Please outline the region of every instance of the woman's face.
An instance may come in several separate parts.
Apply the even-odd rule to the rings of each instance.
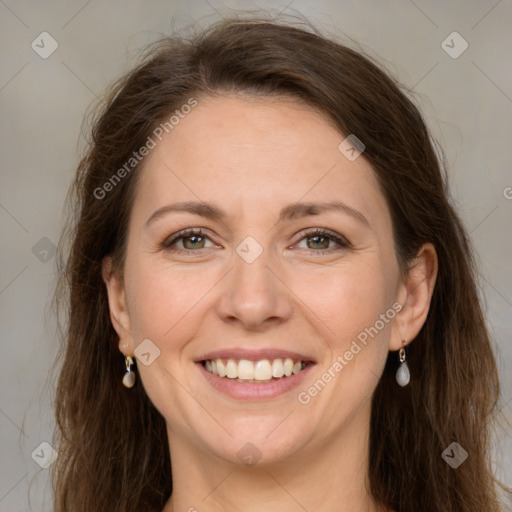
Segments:
[[[123,282],[117,311],[111,300],[123,354],[137,354],[139,375],[150,399],[166,420],[171,443],[187,443],[199,452],[235,461],[275,462],[317,450],[352,429],[367,429],[371,397],[384,367],[388,351],[400,348],[397,305],[404,298],[393,242],[391,217],[372,170],[362,155],[354,160],[355,151],[342,152],[339,147],[344,138],[320,113],[294,100],[228,96],[203,99],[151,149],[138,183],[130,221]],[[230,377],[214,375],[211,368],[225,366]],[[188,228],[202,232],[174,238],[177,233]],[[275,378],[290,370],[289,358],[299,373]],[[195,203],[188,211],[171,206]],[[321,207],[336,202],[339,208]]]

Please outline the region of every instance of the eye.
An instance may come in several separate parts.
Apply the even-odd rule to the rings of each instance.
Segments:
[[[206,240],[212,241],[202,233],[201,229],[189,228],[172,235],[163,242],[162,247],[168,250],[179,252],[197,252],[203,249],[208,249],[205,245]],[[172,248],[177,242],[181,242],[183,248]]]
[[[346,249],[352,247],[349,241],[343,236],[325,229],[316,229],[301,234],[302,236],[301,241],[305,239],[307,245],[306,249],[310,249],[317,253],[322,254],[330,253],[342,249]],[[330,246],[332,242],[338,245],[338,248]]]
[[[170,236],[161,244],[164,249],[171,251],[184,253],[199,252],[207,248],[218,247],[203,233],[201,229],[193,228],[188,228]],[[302,232],[300,241],[306,240],[307,248],[318,254],[327,254],[352,247],[349,241],[343,236],[331,231],[317,228],[318,229]],[[207,240],[213,244],[209,247],[205,246]],[[172,247],[181,242],[182,247]],[[331,247],[332,242],[339,247]]]

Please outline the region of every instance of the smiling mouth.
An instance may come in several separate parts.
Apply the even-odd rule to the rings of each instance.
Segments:
[[[201,362],[204,368],[210,373],[219,377],[243,383],[268,383],[274,381],[283,379],[299,373],[307,367],[310,362],[299,360],[294,360],[290,358],[286,358],[264,359],[256,361],[245,359],[236,360],[216,358],[218,359],[205,360]]]

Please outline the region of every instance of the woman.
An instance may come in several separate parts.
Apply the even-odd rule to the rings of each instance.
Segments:
[[[94,125],[91,144],[78,169],[75,185],[76,217],[69,233],[73,242],[64,273],[69,291],[69,324],[57,396],[59,458],[53,468],[56,511],[294,511],[497,512],[499,505],[488,453],[488,430],[499,392],[495,362],[478,297],[472,253],[467,234],[450,204],[446,184],[429,133],[416,107],[384,72],[358,53],[308,30],[265,20],[232,20],[223,21],[190,40],[166,38],[155,45],[141,64],[114,86]]]

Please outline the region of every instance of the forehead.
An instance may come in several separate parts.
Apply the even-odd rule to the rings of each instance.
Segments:
[[[257,157],[261,170],[270,170],[273,162],[278,169],[281,161],[298,161],[305,157],[310,161],[318,159],[321,154],[337,148],[340,135],[327,117],[306,104],[289,97],[260,97],[245,95],[206,97],[199,99],[197,107],[180,122],[163,140],[169,150],[171,145],[176,156],[186,161],[222,159],[227,162],[240,160],[250,155]],[[240,163],[239,168],[240,172],[256,173],[258,167],[250,162]],[[166,150],[162,147],[162,154]]]
[[[386,205],[371,167],[362,157],[350,162],[338,148],[345,137],[324,114],[301,102],[288,98],[276,98],[245,96],[198,97],[198,104],[166,133],[147,157],[140,179],[134,207],[138,209],[157,208],[175,200],[201,200],[218,204],[225,209],[238,208],[237,216],[242,211],[258,210],[261,214],[292,202],[321,200],[326,201],[345,200],[355,208],[365,211],[365,215],[378,219]]]

